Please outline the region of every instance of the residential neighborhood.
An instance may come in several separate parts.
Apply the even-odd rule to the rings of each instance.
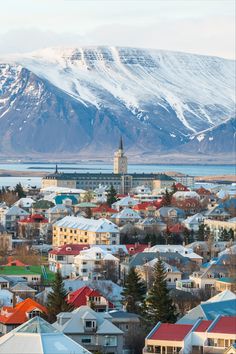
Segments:
[[[55,185],[55,181],[74,177],[60,172],[57,165],[55,174],[46,177],[44,185],[38,190],[24,189],[20,183],[15,189],[3,189],[0,194],[0,243],[1,247],[0,282],[0,352],[5,353],[15,340],[21,346],[24,339],[19,334],[34,331],[43,339],[48,332],[52,337],[53,333],[77,353],[141,354],[152,353],[168,354],[175,353],[187,354],[194,353],[228,353],[233,350],[236,340],[236,195],[234,185],[221,186],[208,189],[203,186],[184,185],[179,179],[161,177],[144,175],[143,185],[131,186],[126,194],[116,190],[113,179],[107,176],[107,184],[100,183],[94,190],[96,178],[92,175],[93,183],[88,183],[89,189],[79,189]],[[122,139],[114,159],[114,176],[128,172]],[[222,187],[231,192],[222,194]],[[50,177],[54,184],[49,185]]]

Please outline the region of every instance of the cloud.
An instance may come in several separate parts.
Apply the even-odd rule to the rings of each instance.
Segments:
[[[127,46],[161,49],[196,53],[201,54],[220,56],[228,58],[234,58],[235,52],[235,35],[234,27],[235,25],[233,17],[220,17],[208,18],[166,19],[140,24],[123,24],[116,22],[96,27],[95,29],[88,31],[83,35],[70,32],[58,33],[51,31],[43,31],[39,29],[21,29],[8,31],[7,33],[0,35],[0,53],[3,54],[15,52],[26,52],[53,46],[77,46],[75,47],[94,45]]]

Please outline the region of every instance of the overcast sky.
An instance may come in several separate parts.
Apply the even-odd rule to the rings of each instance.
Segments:
[[[173,50],[220,56],[228,58],[235,58],[235,0],[5,0],[1,0],[0,13],[0,53],[22,52],[36,50],[44,47],[55,46],[115,45],[122,46],[130,46],[163,49]]]

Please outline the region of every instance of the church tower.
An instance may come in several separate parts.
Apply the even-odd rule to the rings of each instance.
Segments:
[[[120,140],[119,149],[115,152],[114,157],[114,173],[117,174],[127,174],[127,158],[124,154],[123,145],[123,141],[121,136]]]

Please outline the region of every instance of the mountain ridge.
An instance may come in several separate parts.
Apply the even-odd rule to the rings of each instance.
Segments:
[[[0,154],[29,153],[85,153],[93,155],[97,152],[114,150],[120,135],[124,136],[127,148],[131,151],[143,153],[172,151],[180,148],[180,151],[191,142],[190,136],[219,125],[234,114],[234,60],[191,54],[134,48],[110,47],[94,47],[62,49],[47,49],[25,55],[12,56],[8,63],[0,57],[0,139]],[[221,145],[220,152],[225,151]]]

